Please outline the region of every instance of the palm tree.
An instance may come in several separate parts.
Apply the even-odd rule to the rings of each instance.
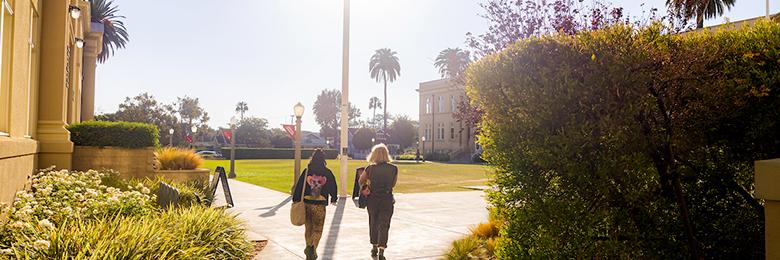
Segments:
[[[369,105],[369,109],[373,109],[373,116],[371,120],[372,120],[373,122],[376,117],[376,109],[379,108],[381,109],[383,107],[382,102],[378,97],[371,97],[370,100]],[[372,124],[376,125],[373,123],[372,123]]]
[[[113,55],[116,49],[123,49],[129,40],[129,36],[122,20],[126,17],[117,14],[119,10],[112,0],[91,0],[91,21],[97,23],[103,24],[104,28],[102,44],[102,52],[98,55],[97,60],[98,62],[103,63],[108,57]]]
[[[370,77],[378,82],[383,81],[384,83],[384,97],[383,126],[383,130],[386,130],[387,126],[387,81],[394,82],[400,74],[400,66],[398,57],[396,55],[397,53],[388,48],[383,48],[375,51],[375,53],[370,57],[369,67]]]
[[[466,69],[471,61],[469,53],[458,48],[447,48],[439,53],[435,61],[434,66],[438,68],[440,75],[441,73],[442,78],[459,79],[463,77]]]
[[[241,121],[242,119],[243,121],[245,112],[249,110],[247,103],[243,101],[237,103],[235,110],[236,112],[240,114]]]
[[[706,19],[713,18],[724,14],[725,10],[729,10],[734,5],[736,0],[667,0],[667,7],[689,19],[695,16],[697,24],[697,28],[703,28],[705,18]]]

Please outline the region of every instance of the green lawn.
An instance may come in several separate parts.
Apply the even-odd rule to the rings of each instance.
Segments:
[[[461,186],[482,186],[487,181],[488,167],[479,165],[461,164],[398,162],[399,172],[399,177],[395,192],[406,193],[412,193],[446,191],[465,191]],[[294,160],[236,160],[236,168],[237,180],[243,181],[282,192],[289,192],[293,181]],[[348,164],[349,172],[348,181],[348,193],[352,189],[355,169],[366,165],[366,161],[358,160],[350,160]],[[214,170],[216,166],[223,166],[229,172],[229,160],[206,160],[204,167]],[[339,160],[328,160],[328,166],[339,179]],[[302,161],[302,167],[306,166],[308,160]]]

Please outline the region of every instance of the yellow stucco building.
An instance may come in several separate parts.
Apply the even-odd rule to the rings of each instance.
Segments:
[[[419,94],[419,126],[418,133],[420,137],[419,148],[423,153],[435,152],[448,154],[455,159],[470,159],[473,153],[479,150],[479,147],[475,144],[474,129],[468,126],[454,118],[454,114],[457,109],[458,103],[465,99],[466,94],[464,85],[447,79],[440,79],[421,83],[417,90]]]
[[[0,202],[10,202],[15,192],[23,188],[26,181],[35,169],[53,166],[70,169],[73,146],[65,126],[80,121],[84,118],[91,118],[92,114],[82,115],[82,106],[91,106],[93,101],[95,58],[101,51],[102,25],[90,22],[90,2],[83,0],[0,0],[0,44],[2,51],[0,55]],[[83,96],[87,102],[82,104]]]

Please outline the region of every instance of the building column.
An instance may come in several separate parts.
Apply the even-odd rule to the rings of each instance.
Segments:
[[[774,159],[770,160],[755,161],[755,192],[757,197],[765,200],[765,212],[764,216],[765,224],[765,259],[780,259],[780,247],[772,245],[780,245],[780,159]]]
[[[43,5],[41,31],[41,44],[39,93],[37,131],[37,138],[39,142],[39,168],[45,168],[55,165],[61,169],[70,169],[73,149],[73,144],[70,140],[70,132],[64,128],[67,124],[69,90],[67,86],[68,76],[68,64],[71,60],[67,55],[74,53],[72,44],[71,35],[68,28],[72,23],[68,14],[68,1],[48,1]]]
[[[95,85],[95,74],[97,63],[97,57],[102,51],[102,44],[104,28],[103,24],[93,22],[91,25],[91,31],[86,35],[84,51],[83,86],[81,100],[81,121],[88,121],[94,119],[94,107]]]

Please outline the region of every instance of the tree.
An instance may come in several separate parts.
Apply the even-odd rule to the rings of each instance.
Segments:
[[[240,114],[240,119],[243,121],[245,112],[249,110],[247,103],[243,101],[237,103],[235,111]]]
[[[736,0],[667,0],[666,4],[671,11],[678,13],[683,17],[687,19],[696,18],[696,28],[704,28],[704,20],[724,15],[724,10],[729,10],[735,4]]]
[[[98,62],[102,63],[106,61],[108,57],[113,55],[116,49],[123,49],[129,40],[129,35],[122,20],[126,17],[118,14],[119,10],[112,0],[91,0],[91,21],[93,22],[102,24],[104,28],[102,43],[102,52],[98,55],[97,60]]]
[[[378,97],[371,97],[369,103],[369,109],[372,109],[373,111],[373,115],[371,119],[373,125],[376,121],[374,121],[376,117],[376,109],[379,108],[381,109],[383,107],[382,102]],[[376,125],[373,126],[376,127]]]
[[[249,117],[240,121],[239,125],[236,129],[236,135],[240,137],[236,139],[237,143],[244,144],[250,147],[271,147],[271,132],[268,128],[268,122],[266,119],[254,117]]]
[[[286,131],[283,130],[278,128],[274,128],[272,129],[271,130],[271,145],[275,148],[292,148],[293,146],[293,141],[289,136]]]
[[[376,80],[377,82],[384,81],[384,112],[383,129],[387,130],[387,82],[394,82],[399,75],[400,77],[400,66],[398,57],[396,55],[397,53],[388,48],[383,48],[375,51],[370,60],[369,65],[369,70],[371,78]]]
[[[139,122],[153,124],[157,126],[160,132],[160,139],[165,143],[170,137],[168,131],[170,128],[175,130],[173,141],[174,146],[183,140],[183,129],[179,123],[174,106],[160,103],[151,95],[147,93],[142,93],[134,97],[127,97],[123,103],[119,104],[119,108],[117,112],[96,116],[96,120],[107,121],[116,121]]]
[[[360,150],[366,150],[371,149],[374,144],[373,140],[376,136],[376,132],[370,128],[359,128],[355,133],[352,139],[352,142],[355,147]]]
[[[315,115],[315,121],[321,126],[320,133],[323,137],[328,137],[335,138],[339,136],[341,108],[341,92],[338,90],[330,90],[326,89],[319,94],[313,106],[313,111]],[[358,109],[350,103],[350,109],[349,113],[350,125],[355,125],[359,122],[355,120],[361,116],[360,109]]]
[[[198,126],[207,124],[209,117],[207,112],[200,105],[198,98],[193,98],[186,96],[177,98],[176,105],[178,109],[177,111],[180,119],[188,128],[194,125]]]
[[[389,130],[392,142],[398,144],[402,150],[410,147],[414,146],[417,139],[418,129],[418,122],[411,120],[407,115],[402,115],[395,118],[392,123]]]
[[[468,46],[473,48],[478,56],[484,56],[499,51],[521,39],[555,33],[573,35],[582,30],[592,30],[615,24],[628,23],[628,19],[623,16],[623,7],[613,7],[598,0],[591,1],[571,0],[530,0],[526,1],[506,0],[488,0],[487,3],[480,4],[487,12],[482,16],[490,22],[486,33],[476,36],[471,33],[466,33]]]
[[[438,69],[443,79],[444,78],[459,80],[464,76],[466,69],[471,61],[469,51],[464,51],[459,48],[447,48],[439,53],[435,61],[434,66]]]

